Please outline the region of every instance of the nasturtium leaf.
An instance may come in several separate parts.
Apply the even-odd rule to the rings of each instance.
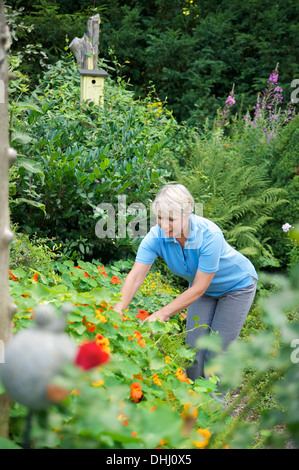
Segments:
[[[39,283],[38,283],[34,285],[33,285],[29,288],[31,296],[39,302],[43,300],[48,300],[50,295],[51,295],[51,289]]]
[[[82,323],[82,317],[81,315],[77,313],[72,312],[68,314],[67,318],[68,322],[76,323],[79,322],[77,323]]]
[[[80,324],[76,324],[72,325],[75,330],[77,334],[81,335],[86,331],[86,327],[81,322]]]
[[[99,287],[101,288],[96,288],[92,290],[92,294],[94,297],[96,303],[107,302],[107,303],[111,301],[113,296],[113,293],[108,288],[104,287]]]

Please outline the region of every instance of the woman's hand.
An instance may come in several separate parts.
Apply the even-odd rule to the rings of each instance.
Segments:
[[[145,322],[150,322],[158,320],[164,322],[168,320],[168,318],[165,318],[165,314],[159,310],[158,310],[145,319]]]
[[[116,304],[113,308],[114,311],[120,314],[121,318],[122,321],[124,316],[123,308],[121,304]]]

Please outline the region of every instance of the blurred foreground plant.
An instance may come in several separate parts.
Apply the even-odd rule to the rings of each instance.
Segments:
[[[250,379],[237,397],[230,404],[224,413],[221,420],[212,428],[212,436],[209,446],[213,448],[222,448],[225,444],[229,443],[230,448],[251,448],[258,433],[265,438],[264,445],[271,448],[283,448],[287,437],[291,438],[297,448],[299,444],[299,412],[298,408],[299,384],[299,322],[289,320],[286,314],[286,309],[290,307],[299,309],[299,264],[295,264],[288,279],[278,275],[262,274],[261,278],[277,284],[277,291],[260,300],[264,313],[263,321],[267,328],[248,336],[247,339],[233,343],[225,354],[214,358],[210,364],[210,371],[217,375],[221,370],[221,382],[223,388],[232,390],[239,386],[242,381],[244,372],[249,369],[253,372]],[[280,408],[270,408],[262,414],[258,422],[251,422],[247,420],[250,412],[261,398],[261,390],[257,391],[256,386],[269,373],[270,377],[265,383],[263,393],[270,392],[277,398]],[[216,336],[211,336],[205,340],[204,347],[211,347],[216,351],[220,351],[220,345]],[[245,403],[239,416],[224,427],[223,420],[237,410],[241,402]],[[298,227],[293,231],[292,236],[298,243],[299,237]],[[282,426],[286,432],[281,433],[278,428]]]

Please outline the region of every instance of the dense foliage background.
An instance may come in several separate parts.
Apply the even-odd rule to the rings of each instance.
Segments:
[[[245,107],[254,104],[256,93],[262,89],[265,79],[279,61],[281,73],[281,83],[286,93],[286,100],[290,99],[291,83],[298,75],[298,2],[291,0],[264,1],[252,0],[246,2],[222,0],[213,1],[181,0],[137,0],[133,1],[113,0],[108,2],[97,0],[70,1],[58,0],[11,0],[6,3],[12,7],[15,15],[20,15],[21,23],[17,29],[18,41],[14,45],[15,51],[27,51],[23,66],[34,82],[41,67],[40,60],[44,63],[55,63],[59,58],[68,38],[69,42],[75,37],[82,37],[86,29],[87,18],[95,12],[100,12],[101,20],[100,55],[111,63],[117,58],[119,71],[130,83],[137,96],[144,96],[153,82],[159,96],[173,112],[178,121],[185,120],[200,127],[207,117],[213,119],[216,111],[235,83],[239,112],[242,99]],[[41,44],[35,52],[41,51],[47,55],[47,60],[39,54],[30,54],[32,45]]]
[[[94,227],[105,216],[97,209],[100,202],[111,203],[119,209],[119,198],[124,196],[127,206],[140,202],[148,208],[158,188],[166,182],[174,180],[183,182],[203,206],[204,215],[213,219],[220,225],[230,243],[249,257],[259,269],[285,269],[296,261],[299,250],[286,240],[281,228],[286,223],[293,225],[298,217],[298,158],[295,151],[298,138],[298,121],[295,104],[290,101],[291,86],[298,73],[295,55],[297,25],[296,18],[296,3],[291,1],[277,3],[241,2],[152,1],[148,2],[61,2],[57,0],[28,2],[16,1],[6,2],[12,37],[10,65],[17,78],[11,85],[11,107],[10,130],[12,142],[19,152],[18,164],[11,171],[11,197],[12,221],[30,236],[36,232],[48,239],[51,247],[60,246],[64,256],[73,259],[102,259],[103,263],[124,258],[133,259],[140,240],[121,233],[120,218],[116,220],[113,237],[99,238]],[[101,15],[100,66],[110,72],[105,87],[105,107],[95,107],[80,103],[79,76],[74,58],[68,49],[70,40],[85,33],[87,17],[97,12]],[[134,210],[125,214],[126,224],[134,219]]]

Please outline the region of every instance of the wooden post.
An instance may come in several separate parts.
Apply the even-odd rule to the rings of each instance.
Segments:
[[[104,103],[104,79],[109,75],[103,70],[98,70],[99,38],[100,15],[98,14],[89,18],[87,24],[87,34],[84,34],[83,38],[74,38],[69,47],[76,57],[77,62],[80,67],[79,71],[81,78],[81,101],[90,101],[103,107]]]
[[[87,66],[82,68],[92,69],[94,70],[98,69],[98,61],[99,45],[100,19],[100,15],[98,14],[94,16],[89,18],[87,22],[87,36],[89,39],[92,52],[92,54],[91,61],[88,57]]]
[[[10,230],[9,209],[9,167],[13,164],[16,159],[16,151],[9,147],[8,126],[8,70],[6,56],[6,52],[9,46],[9,31],[5,16],[3,0],[0,0],[0,338],[1,346],[0,368],[5,359],[5,345],[12,334],[12,318],[16,311],[16,306],[12,301],[9,294],[9,267],[10,245],[13,238],[13,234]],[[0,394],[0,437],[8,437],[8,429],[10,402],[6,394]]]

